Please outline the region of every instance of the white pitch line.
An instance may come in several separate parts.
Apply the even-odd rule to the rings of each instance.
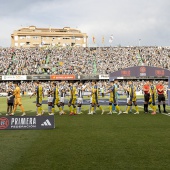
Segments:
[[[163,115],[170,116],[170,113],[162,113]],[[145,107],[139,106],[137,107],[143,108]],[[151,110],[153,109],[148,109]]]
[[[170,113],[162,113],[163,115],[170,116]]]

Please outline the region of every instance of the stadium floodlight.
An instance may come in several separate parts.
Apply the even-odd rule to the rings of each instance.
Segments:
[[[139,48],[141,45],[141,39],[139,39]]]

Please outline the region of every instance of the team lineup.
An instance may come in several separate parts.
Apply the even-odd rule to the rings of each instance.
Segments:
[[[69,95],[69,100],[67,104],[69,108],[70,113],[68,114],[71,115],[82,114],[83,96],[85,91],[88,91],[90,99],[89,106],[89,114],[91,115],[95,114],[97,107],[103,115],[105,112],[99,101],[99,96],[101,92],[103,98],[105,94],[109,94],[109,111],[107,114],[117,113],[119,115],[123,113],[127,114],[132,111],[132,104],[135,108],[135,114],[139,114],[139,110],[138,108],[137,101],[136,88],[132,81],[128,81],[127,85],[125,87],[121,87],[126,94],[127,98],[127,105],[125,111],[122,111],[119,105],[118,98],[118,94],[117,92],[119,88],[117,82],[119,81],[115,79],[107,84],[105,87],[105,90],[99,89],[96,81],[92,81],[91,83],[84,84],[80,81],[75,86],[74,82],[70,81],[68,86],[64,85],[67,83],[64,81],[59,82],[61,83],[55,82],[50,82],[48,92],[47,94],[48,98],[48,114],[53,116],[56,112],[54,107],[57,107],[60,115],[67,114],[64,112],[65,100],[66,96]],[[167,113],[166,109],[165,96],[165,89],[161,81],[154,86],[153,81],[148,81],[143,85],[144,103],[144,112],[149,113],[148,105],[150,106],[153,116],[157,111],[156,105],[156,101],[158,101],[158,112],[160,113]],[[9,82],[7,90],[7,111],[6,115],[13,116],[16,111],[18,105],[22,112],[22,116],[26,115],[21,99],[21,91],[19,86],[17,82]],[[30,97],[36,96],[36,116],[40,116],[44,114],[44,111],[42,105],[43,100],[44,96],[44,89],[40,81],[34,82],[35,86],[35,90]],[[163,106],[163,112],[162,112],[161,107],[161,103]]]

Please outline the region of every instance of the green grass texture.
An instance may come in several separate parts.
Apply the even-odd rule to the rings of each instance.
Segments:
[[[68,115],[59,115],[57,106],[55,118],[56,128],[51,130],[0,130],[0,170],[166,170],[170,169],[170,116],[161,114],[152,115],[143,113],[143,108],[139,108],[140,114],[138,115],[131,114],[125,115],[127,114],[116,115],[118,114],[107,115],[109,108],[108,106],[104,106],[105,114],[101,116],[101,112],[99,109],[95,115],[87,115],[89,106],[82,106],[83,115],[69,116],[69,111],[67,106],[65,106],[65,111]],[[35,98],[23,97],[22,100],[27,115],[35,115],[36,113],[35,102],[34,104]],[[0,97],[0,111],[4,116],[6,113],[6,97]],[[43,105],[46,114],[47,116],[47,105]],[[21,115],[21,113],[18,107],[16,115]],[[125,106],[121,106],[121,110],[125,110]],[[168,111],[170,111],[170,107],[166,107]]]

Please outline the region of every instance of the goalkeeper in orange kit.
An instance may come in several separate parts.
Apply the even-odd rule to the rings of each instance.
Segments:
[[[14,108],[11,114],[9,115],[12,116],[14,115],[18,105],[19,105],[22,112],[22,115],[20,116],[25,116],[26,115],[24,109],[23,104],[22,106],[20,91],[20,87],[19,87],[17,82],[14,82],[15,89],[13,93],[14,94],[9,97],[11,97],[15,96],[14,104]]]

